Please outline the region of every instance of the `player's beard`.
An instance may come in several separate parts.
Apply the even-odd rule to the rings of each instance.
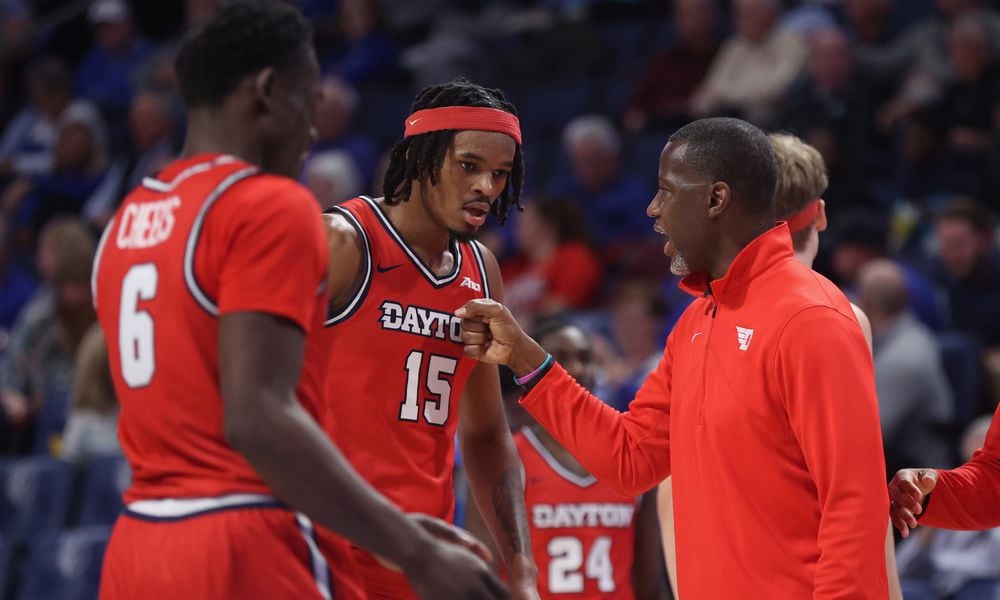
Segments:
[[[670,270],[673,275],[680,277],[685,277],[690,274],[690,269],[683,255],[676,251],[676,248],[674,254],[671,258]]]

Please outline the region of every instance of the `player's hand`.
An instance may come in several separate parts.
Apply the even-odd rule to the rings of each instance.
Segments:
[[[418,553],[404,571],[411,585],[419,597],[428,600],[437,600],[445,598],[456,598],[482,600],[501,600],[509,597],[507,590],[489,566],[478,557],[461,546],[435,540],[431,546]]]
[[[893,523],[900,531],[903,537],[908,537],[910,530],[918,527],[917,516],[923,511],[923,501],[936,485],[938,478],[938,472],[933,469],[905,469],[897,472],[889,484],[890,506],[890,516]]]
[[[469,532],[436,517],[420,513],[414,513],[409,515],[426,531],[436,539],[462,547],[471,552],[489,565],[493,562],[493,555],[484,544]]]
[[[456,311],[455,315],[462,319],[462,339],[466,355],[482,362],[509,365],[517,350],[531,341],[505,306],[491,299],[477,299],[471,301]]]

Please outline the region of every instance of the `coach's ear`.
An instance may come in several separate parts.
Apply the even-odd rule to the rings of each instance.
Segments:
[[[256,99],[270,109],[273,100],[276,81],[276,70],[272,67],[268,67],[261,70],[254,79],[254,95]]]

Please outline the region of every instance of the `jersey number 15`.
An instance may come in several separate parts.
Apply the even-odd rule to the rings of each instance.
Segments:
[[[449,415],[451,391],[451,377],[455,374],[458,363],[454,358],[413,350],[409,354],[405,363],[406,379],[405,397],[400,407],[399,420],[416,422],[420,420],[420,404],[419,399],[424,388],[428,392],[423,401],[423,417],[429,424],[441,426],[446,423]],[[423,371],[424,357],[428,357],[426,371]]]

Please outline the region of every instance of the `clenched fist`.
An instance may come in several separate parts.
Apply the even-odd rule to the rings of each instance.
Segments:
[[[548,354],[525,333],[506,307],[492,299],[478,299],[471,301],[456,311],[455,315],[462,319],[462,339],[466,355],[482,362],[506,365],[519,377],[528,373],[539,367]]]

